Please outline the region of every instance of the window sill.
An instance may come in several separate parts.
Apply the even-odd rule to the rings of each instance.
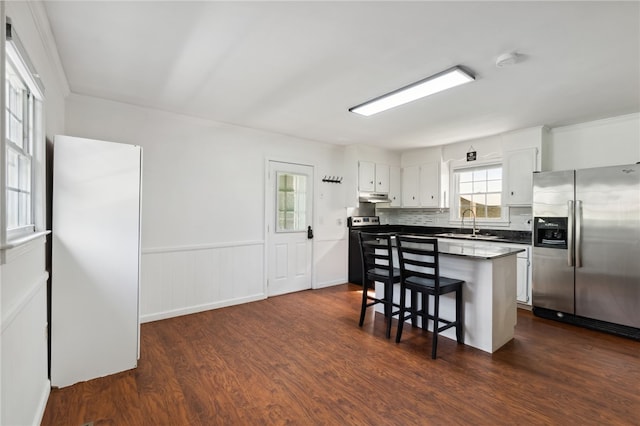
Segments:
[[[24,252],[31,250],[26,246],[31,242],[37,240],[51,233],[51,230],[45,231],[38,231],[12,239],[5,244],[0,246],[0,264],[4,264],[11,259],[18,256]]]
[[[50,234],[52,232],[49,230],[45,231],[38,231],[31,233],[27,235],[12,239],[5,244],[0,246],[0,250],[9,250],[15,248],[46,235]]]

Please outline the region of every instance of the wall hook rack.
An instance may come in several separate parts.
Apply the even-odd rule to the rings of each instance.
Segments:
[[[324,179],[323,177],[322,182],[332,183],[336,183],[341,184],[343,179],[343,177],[333,176],[324,176]]]

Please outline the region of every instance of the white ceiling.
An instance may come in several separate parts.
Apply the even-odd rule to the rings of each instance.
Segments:
[[[640,111],[640,2],[587,1],[487,2],[397,2],[320,2],[48,1],[45,6],[72,92],[119,101],[336,144],[359,143],[397,149],[444,144],[542,124],[553,127]],[[348,108],[453,66],[461,64],[477,74],[475,82],[369,117],[349,113]],[[509,68],[496,68],[496,57],[508,51],[520,52],[522,60]]]

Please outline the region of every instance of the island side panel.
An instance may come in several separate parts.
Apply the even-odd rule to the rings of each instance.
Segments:
[[[465,344],[490,353],[493,352],[493,294],[493,261],[457,256],[441,255],[440,260],[440,275],[464,280],[463,293],[464,319],[464,328]],[[442,299],[441,312],[440,316],[449,319],[455,319],[455,301],[453,295],[450,297]],[[455,329],[450,329],[440,334],[455,340]]]
[[[490,353],[494,352],[513,338],[517,312],[516,293],[516,254],[492,259],[481,259],[461,256],[441,255],[440,260],[441,275],[464,280],[465,284],[463,288],[464,326],[465,344]],[[441,296],[440,314],[442,318],[455,319],[455,299],[452,294]],[[441,335],[455,340],[455,328],[444,331]],[[394,288],[394,302],[399,303],[400,289],[398,284]],[[376,282],[376,293],[382,294],[383,285]],[[383,312],[382,305],[376,305],[376,312]],[[431,299],[429,312],[433,313],[433,303]],[[430,320],[428,329],[433,331],[433,326]]]
[[[517,321],[517,256],[507,256],[493,260],[493,331],[492,352],[494,352],[512,339],[514,335],[514,331]]]

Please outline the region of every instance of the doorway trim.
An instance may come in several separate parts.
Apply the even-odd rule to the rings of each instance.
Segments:
[[[270,267],[269,263],[270,255],[270,248],[272,240],[272,234],[271,229],[274,228],[274,224],[269,222],[273,218],[271,209],[275,206],[275,199],[269,200],[273,195],[273,186],[276,183],[271,181],[270,168],[270,163],[280,163],[303,166],[311,168],[311,183],[313,191],[313,196],[311,202],[311,206],[312,210],[310,222],[313,229],[317,229],[315,209],[316,211],[316,200],[317,188],[315,179],[316,169],[316,165],[297,160],[268,157],[266,156],[264,166],[264,212],[263,219],[264,241],[264,256],[263,260],[264,268],[264,277],[263,286],[265,298],[269,297],[268,281],[270,276]],[[315,242],[316,238],[314,237],[311,242],[311,264],[309,265],[310,281],[310,289],[316,289],[315,262],[314,256],[316,247]]]

